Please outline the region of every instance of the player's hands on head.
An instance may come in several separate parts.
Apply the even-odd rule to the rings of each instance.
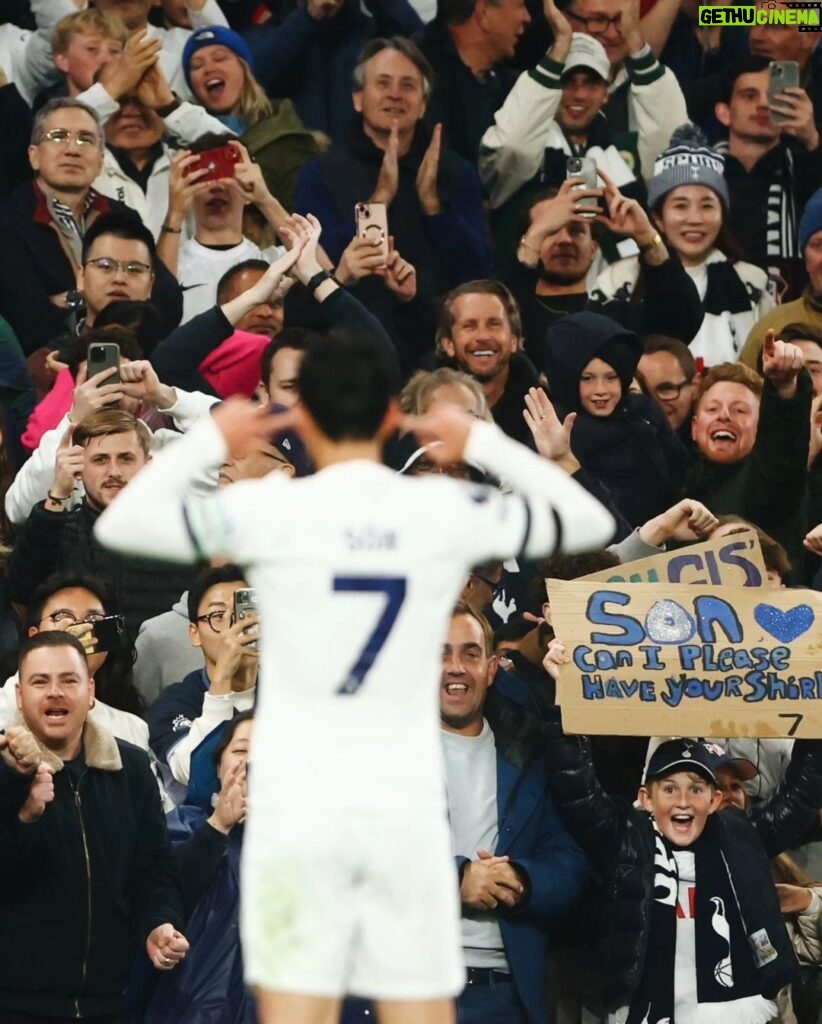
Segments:
[[[405,415],[400,418],[399,426],[402,430],[414,433],[422,446],[436,441],[441,443],[431,448],[427,455],[438,465],[447,465],[463,461],[466,447],[471,429],[476,419],[457,407],[443,403],[433,408],[430,412],[419,415]]]
[[[267,443],[273,433],[292,427],[295,421],[294,409],[272,415],[265,406],[257,405],[246,399],[233,398],[221,403],[213,410],[213,420],[223,436],[229,452],[236,457],[242,457],[258,451],[261,443]]]

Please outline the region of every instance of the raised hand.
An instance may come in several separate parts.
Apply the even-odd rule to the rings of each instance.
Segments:
[[[434,215],[441,212],[442,207],[437,190],[437,179],[441,152],[442,124],[438,123],[433,130],[431,140],[418,169],[416,180],[416,187],[418,196],[423,212],[428,215]]]
[[[804,364],[803,352],[795,345],[776,339],[774,329],[768,329],[762,349],[763,374],[771,383],[781,398],[792,398],[795,394],[797,377]]]
[[[64,434],[58,446],[55,461],[55,475],[49,493],[59,499],[69,499],[82,473],[84,450],[82,446],[72,444],[73,427],[70,426]]]
[[[605,182],[604,197],[607,204],[608,214],[599,213],[595,219],[617,234],[634,239],[639,246],[651,244],[657,233],[647,214],[638,201],[623,195],[606,172],[598,168],[596,173]]]
[[[318,259],[318,249],[322,228],[318,219],[312,213],[304,217],[298,214],[292,214],[280,227],[279,232],[288,246],[298,249],[298,258],[294,264],[294,274],[304,285],[322,269]]]
[[[789,87],[777,94],[770,106],[771,111],[779,114],[782,119],[778,122],[782,133],[795,137],[808,150],[815,150],[819,144],[819,134],[816,127],[813,104],[805,90],[798,87]]]
[[[177,397],[174,389],[161,383],[151,363],[147,360],[136,360],[121,363],[120,371],[123,390],[127,396],[154,404],[159,409],[167,409],[176,403]]]
[[[590,224],[590,217],[583,214],[585,207],[580,204],[580,200],[591,197],[602,197],[604,189],[577,188],[585,182],[580,177],[564,180],[556,196],[542,200],[531,209],[531,221],[522,240],[520,258],[531,266],[535,265],[539,257],[543,243],[547,237],[556,233],[570,223],[575,222]]]
[[[87,377],[87,362],[82,362],[78,371],[72,405],[69,415],[69,421],[75,426],[88,416],[106,407],[117,405],[125,396],[121,383],[115,380],[108,384],[104,382],[118,373],[115,367],[110,367],[95,374],[91,378]]]
[[[568,19],[556,6],[554,0],[543,0],[543,10],[545,18],[552,32],[553,42],[549,52],[551,58],[561,63],[565,63],[572,41],[572,28]]]
[[[0,754],[8,767],[17,773],[23,775],[33,775],[36,771],[43,755],[33,734],[24,726],[10,726],[0,736]]]
[[[127,96],[136,94],[138,86],[143,76],[158,60],[162,45],[161,40],[149,37],[145,31],[129,37],[121,55],[105,64],[100,71],[99,80],[111,97],[118,101]]]
[[[570,663],[570,658],[564,645],[558,638],[554,637],[549,643],[548,648],[542,662],[542,665],[547,674],[555,681],[559,680],[560,671],[562,665]]]
[[[577,416],[575,412],[569,413],[564,420],[560,421],[550,400],[542,388],[530,388],[525,397],[525,407],[523,416],[533,436],[537,450],[542,456],[555,462],[561,462],[571,454],[570,436]]]
[[[399,183],[399,166],[398,162],[399,134],[398,124],[394,120],[388,139],[375,189],[369,200],[372,203],[383,203],[388,207],[395,197]]]
[[[225,834],[229,833],[233,827],[245,818],[247,813],[247,767],[245,763],[238,761],[229,768],[222,779],[217,801],[212,815],[208,820],[213,827]]]
[[[223,435],[228,449],[233,456],[242,457],[258,450],[262,443],[268,443],[271,434],[284,430],[294,425],[295,419],[293,410],[274,415],[268,412],[266,407],[257,405],[246,399],[233,398],[220,404],[215,409],[212,419]]]
[[[196,195],[206,191],[211,187],[212,182],[205,179],[209,172],[205,166],[189,171],[199,161],[199,155],[192,155],[187,149],[174,154],[171,158],[169,172],[169,199],[165,223],[174,229],[181,229],[186,216]]]
[[[383,265],[383,245],[381,239],[361,236],[355,236],[345,249],[335,270],[334,275],[338,282],[345,286],[351,285],[376,272],[377,268]]]
[[[146,106],[152,109],[168,106],[174,102],[174,95],[158,61],[147,69],[138,83],[135,94],[138,100]]]
[[[393,237],[389,237],[389,253],[384,266],[378,266],[373,273],[383,278],[386,285],[397,297],[400,302],[409,302],[416,296],[417,287],[416,268],[408,261],[403,259],[394,247]]]

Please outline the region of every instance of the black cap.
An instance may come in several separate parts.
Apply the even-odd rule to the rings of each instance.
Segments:
[[[679,771],[691,771],[701,775],[713,784],[717,784],[716,772],[724,766],[733,767],[745,782],[757,775],[757,769],[748,759],[729,755],[719,743],[684,738],[670,740],[663,743],[654,751],[648,763],[643,785]]]

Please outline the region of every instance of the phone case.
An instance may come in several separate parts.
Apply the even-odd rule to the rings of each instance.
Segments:
[[[584,185],[573,186],[572,190],[583,189],[593,189],[597,187],[597,174],[595,161],[589,157],[571,157],[566,160],[566,178],[581,178],[585,181]],[[579,200],[579,205],[590,208],[592,212],[579,214],[582,216],[591,218],[595,216],[599,209],[599,204],[596,197],[586,197]]]
[[[88,378],[108,369],[115,368],[117,373],[107,378],[101,383],[105,385],[119,382],[121,378],[119,373],[120,357],[119,345],[115,343],[94,343],[88,348],[87,368]]]
[[[378,237],[382,244],[383,260],[387,259],[388,253],[388,227],[386,205],[379,203],[358,203],[355,208],[356,236],[373,239]]]
[[[242,159],[239,152],[234,146],[227,145],[206,151],[199,154],[199,160],[186,169],[184,176],[187,176],[204,167],[208,172],[199,181],[214,181],[223,178],[231,178],[234,174],[234,166]]]
[[[796,61],[772,61],[769,65],[768,99],[772,102],[778,94],[788,88],[795,88],[799,86],[799,67]],[[770,114],[771,120],[775,123],[784,123],[788,118],[780,113],[772,110]]]

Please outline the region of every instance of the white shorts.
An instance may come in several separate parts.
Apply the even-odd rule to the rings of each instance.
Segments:
[[[302,813],[299,821],[284,820],[275,844],[265,836],[247,835],[243,850],[241,924],[247,983],[275,991],[334,997],[349,995],[385,1000],[424,1000],[455,997],[465,987],[457,877],[447,822],[316,818],[309,824]]]

